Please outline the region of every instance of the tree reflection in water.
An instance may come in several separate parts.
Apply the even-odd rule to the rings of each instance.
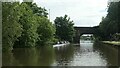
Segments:
[[[97,42],[95,43],[94,44],[94,49],[98,51],[99,51],[99,53],[103,56],[101,57],[106,58],[107,62],[108,62],[108,66],[118,66],[118,47],[115,47],[110,45],[104,44]]]
[[[74,52],[74,47],[71,45],[66,45],[68,46],[64,46],[55,48],[56,59],[56,63],[55,66],[65,66],[70,65],[71,61],[73,60]]]
[[[37,48],[17,48],[13,50],[13,53],[7,53],[5,54],[4,52],[3,57],[4,57],[3,60],[3,66],[49,66],[53,63],[55,58],[54,57],[54,51],[53,47],[49,46],[43,46],[45,47]],[[14,63],[18,62],[17,63],[17,64]]]

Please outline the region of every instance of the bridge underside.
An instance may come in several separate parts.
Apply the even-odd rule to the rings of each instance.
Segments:
[[[74,39],[73,42],[77,44],[80,43],[80,37],[84,34],[94,34],[92,33],[81,33],[80,35],[76,35],[73,39]]]
[[[96,27],[74,27],[74,28],[76,32],[75,33],[74,39],[73,37],[73,42],[77,44],[80,43],[80,36],[82,36],[84,34],[94,34],[95,32]]]

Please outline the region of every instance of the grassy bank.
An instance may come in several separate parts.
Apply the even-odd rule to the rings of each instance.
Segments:
[[[109,44],[116,45],[120,46],[120,41],[101,41],[104,43]]]

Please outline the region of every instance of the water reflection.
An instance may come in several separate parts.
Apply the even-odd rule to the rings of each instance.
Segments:
[[[94,49],[98,51],[99,51],[103,58],[105,58],[107,60],[108,66],[118,66],[118,47],[115,47],[108,45],[97,42],[98,43],[94,43]]]
[[[107,64],[106,63],[107,61],[103,58],[101,56],[98,51],[94,50],[93,47],[93,43],[90,41],[84,41],[83,43],[83,40],[80,44],[80,48],[79,46],[77,50],[76,48],[76,54],[74,54],[74,58],[75,57],[72,64],[74,66],[106,66]]]
[[[72,45],[68,45],[66,46],[55,48],[56,60],[56,62],[52,65],[59,66],[66,66],[70,64],[73,59],[74,49]]]
[[[14,59],[13,53],[9,52],[6,52],[2,53],[2,66],[12,66],[20,64],[18,63],[20,62],[16,62],[18,61]]]
[[[3,56],[3,66],[49,66],[53,63],[55,58],[54,57],[54,51],[53,47],[48,46],[46,47],[45,45],[44,47],[38,48],[17,48],[13,50],[13,53],[4,53]],[[17,64],[14,63],[18,62],[17,63]]]
[[[11,52],[9,52],[3,53],[2,57],[3,61],[1,62],[3,62],[3,66],[116,66],[118,61],[117,62],[118,58],[118,53],[117,49],[109,46],[108,45],[106,46],[102,44],[98,43],[94,43],[94,44],[90,41],[82,41],[80,44],[80,46],[70,45],[63,46],[54,48],[51,46],[45,46],[38,48],[17,48],[15,49]]]

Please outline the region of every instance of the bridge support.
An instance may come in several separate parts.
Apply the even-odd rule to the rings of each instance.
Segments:
[[[75,31],[75,37],[74,35],[73,41],[75,44],[79,44],[80,42],[80,31],[78,30]]]
[[[73,42],[76,44],[79,44],[80,42],[80,37],[78,36],[77,38],[77,36],[73,38]]]

